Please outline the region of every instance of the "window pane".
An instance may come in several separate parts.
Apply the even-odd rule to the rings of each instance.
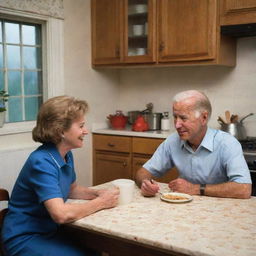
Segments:
[[[9,94],[12,96],[17,96],[21,95],[22,91],[21,88],[21,72],[17,71],[8,71],[8,84]]]
[[[39,107],[42,103],[43,94],[42,67],[42,46],[41,25],[37,24],[24,23],[16,21],[7,21],[0,18],[0,90],[3,89],[7,90],[10,96],[8,103],[7,122],[19,122],[31,120],[35,120]]]
[[[25,112],[26,114],[25,119],[29,121],[34,120],[35,120],[38,112],[39,106],[40,106],[42,102],[41,97],[28,97],[30,98],[25,98]]]
[[[3,90],[4,88],[4,76],[2,71],[0,71],[0,90]]]
[[[36,28],[35,26],[27,25],[22,25],[22,38],[23,44],[34,45],[37,43],[36,36]]]
[[[18,46],[12,46],[8,45],[7,48],[7,67],[10,68],[20,68],[20,47]]]
[[[24,47],[23,50],[24,64],[24,68],[29,69],[34,69],[39,68],[41,67],[40,62],[41,62],[40,53],[40,49],[39,49],[35,47]]]
[[[21,98],[14,98],[10,97],[8,102],[9,108],[9,122],[15,122],[22,121],[22,103]]]
[[[0,68],[3,68],[3,47],[1,43],[0,46]]]
[[[25,95],[30,95],[41,94],[42,90],[41,89],[41,73],[32,71],[25,71],[24,74],[24,89]]]
[[[7,43],[14,43],[19,44],[20,42],[19,25],[20,24],[8,23],[6,21],[5,26],[6,42]]]

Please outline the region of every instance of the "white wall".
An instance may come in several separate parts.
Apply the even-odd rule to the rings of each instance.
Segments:
[[[117,102],[119,98],[119,71],[115,70],[102,70],[100,71],[92,69],[91,64],[91,40],[90,17],[90,0],[64,0],[64,34],[65,40],[64,44],[65,52],[65,56],[64,60],[65,64],[65,83],[66,93],[86,100],[89,104],[90,109],[88,114],[86,116],[87,122],[87,126],[91,131],[92,123],[103,122],[105,121],[107,115],[113,112],[118,106]],[[81,149],[74,150],[75,163],[78,183],[85,185],[92,185],[92,146],[91,133],[85,138],[85,146]]]
[[[0,161],[1,165],[0,169],[1,173],[0,183],[0,187],[3,188],[8,189],[6,190],[11,191],[16,180],[18,174],[20,170],[24,164],[31,151],[35,149],[34,147],[27,147],[29,148],[15,149],[0,151]]]
[[[180,91],[190,89],[198,89],[204,91],[208,96],[212,102],[213,112],[209,125],[216,128],[218,127],[217,118],[220,114],[224,117],[225,110],[229,110],[233,113],[235,113],[242,117],[251,112],[255,112],[255,115],[244,121],[249,136],[256,136],[256,102],[255,98],[256,92],[256,37],[251,38],[239,38],[237,46],[237,64],[234,68],[214,66],[182,67],[157,68],[121,70],[120,78],[120,87],[121,93],[119,101],[119,108],[125,111],[134,110],[141,110],[145,108],[145,104],[149,102],[153,102],[155,112],[171,111],[171,101],[174,94]]]

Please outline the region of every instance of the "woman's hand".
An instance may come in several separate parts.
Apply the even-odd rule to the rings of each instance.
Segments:
[[[119,190],[118,188],[112,188],[114,189],[104,190],[106,189],[100,190],[98,190],[98,198],[102,200],[103,207],[106,208],[110,208],[114,207],[118,204]]]
[[[148,196],[146,197],[154,196],[155,196],[155,195],[159,190],[160,189],[158,184],[151,179],[152,180],[146,179],[145,178],[142,182],[141,187],[141,192],[143,196]]]

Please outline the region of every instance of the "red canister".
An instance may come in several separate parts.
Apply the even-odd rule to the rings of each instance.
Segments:
[[[115,115],[110,115],[107,117],[109,120],[112,128],[115,129],[124,129],[127,123],[128,117],[124,115],[123,115],[122,111],[118,110],[117,110]]]

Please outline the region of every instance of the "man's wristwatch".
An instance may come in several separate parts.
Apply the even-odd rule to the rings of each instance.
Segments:
[[[200,194],[201,196],[205,195],[205,190],[206,184],[200,184]]]

